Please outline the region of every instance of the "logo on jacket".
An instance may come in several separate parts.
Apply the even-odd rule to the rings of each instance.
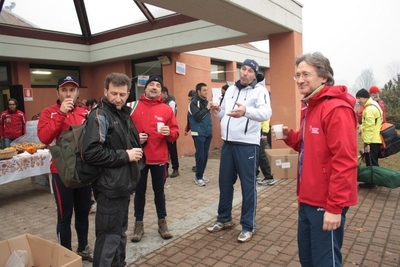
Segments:
[[[312,127],[310,124],[309,129],[312,135],[313,134],[319,134],[319,128],[315,127]]]

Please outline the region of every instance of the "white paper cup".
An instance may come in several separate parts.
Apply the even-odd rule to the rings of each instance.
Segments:
[[[217,107],[220,103],[220,99],[218,98],[212,98],[212,102],[214,106],[215,104]]]
[[[161,128],[165,125],[164,122],[157,122],[157,131],[160,132],[161,132]]]
[[[275,124],[277,125],[272,125],[272,129],[274,130],[276,140],[277,139],[283,139],[283,124]]]

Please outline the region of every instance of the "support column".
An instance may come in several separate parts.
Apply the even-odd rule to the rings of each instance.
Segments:
[[[295,58],[302,53],[302,34],[295,32],[290,32],[288,33],[284,33],[274,34],[269,36],[270,56],[270,68],[269,72],[270,80],[271,104],[272,110],[271,125],[276,124],[283,124],[292,129],[298,129],[299,123],[301,103],[300,101],[302,97],[298,92],[295,82],[292,77],[295,72]],[[287,147],[283,141],[275,141],[273,138],[272,143],[272,148],[285,148]]]

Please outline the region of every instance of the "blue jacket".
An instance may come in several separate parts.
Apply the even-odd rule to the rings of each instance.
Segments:
[[[208,99],[202,99],[197,95],[195,95],[190,103],[188,112],[189,118],[190,128],[192,136],[212,136],[212,121],[210,111],[206,108],[208,103]]]

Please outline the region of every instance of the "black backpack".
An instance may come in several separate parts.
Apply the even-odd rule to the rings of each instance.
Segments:
[[[87,163],[82,159],[81,154],[84,131],[87,123],[85,122],[81,125],[72,125],[69,130],[62,132],[56,144],[50,147],[50,151],[54,162],[57,168],[60,177],[67,188],[79,188],[90,184],[96,180],[99,177],[102,170],[99,166],[95,166]],[[98,108],[96,108],[96,113],[98,113]]]

